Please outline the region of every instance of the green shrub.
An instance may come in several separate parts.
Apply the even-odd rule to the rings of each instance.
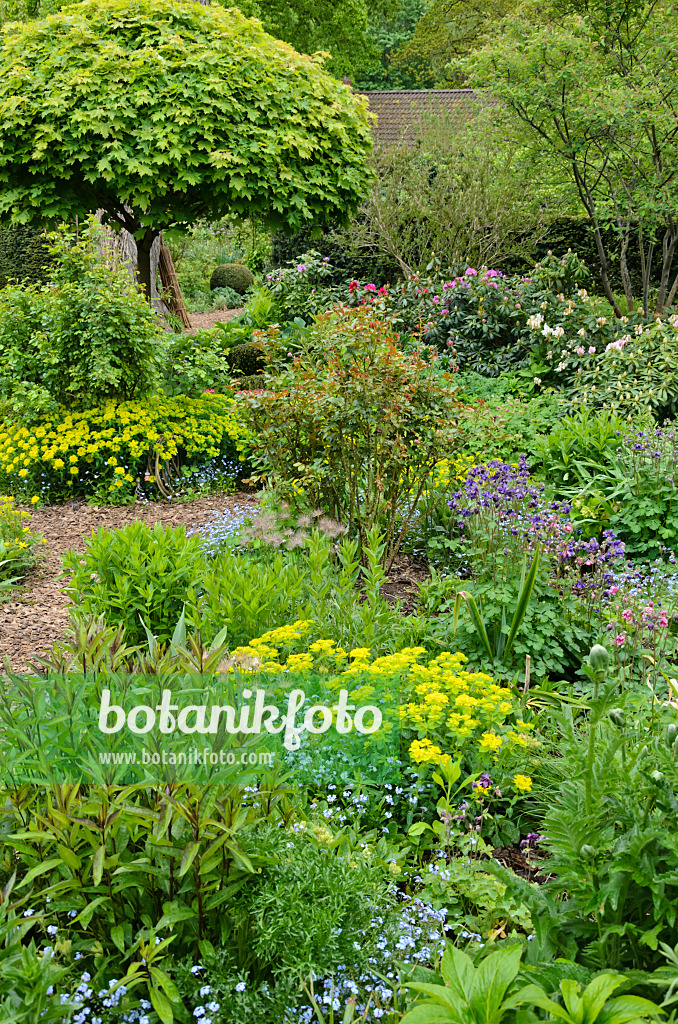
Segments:
[[[627,433],[629,428],[626,421],[614,413],[585,406],[570,416],[562,417],[538,443],[537,448],[545,476],[561,496],[572,496],[572,488],[583,487],[599,472],[607,457],[618,449],[621,443],[621,437]]]
[[[236,309],[242,307],[242,299],[240,294],[231,287],[217,287],[211,291],[211,296],[215,309]]]
[[[263,374],[255,374],[251,375],[243,376],[237,380],[237,387],[239,391],[256,390],[264,389],[265,379]]]
[[[272,262],[275,267],[281,267],[287,264],[295,266],[304,262],[304,254],[311,250],[317,251],[321,259],[326,257],[332,273],[331,284],[338,285],[355,278],[367,280],[382,284],[388,281],[395,281],[402,276],[402,269],[392,257],[378,255],[365,249],[360,243],[360,239],[354,236],[358,233],[336,228],[325,229],[318,233],[318,229],[306,228],[290,236],[280,232],[274,234],[272,240]],[[362,215],[358,213],[357,220],[360,225]]]
[[[316,249],[309,249],[283,267],[267,274],[265,278],[282,320],[291,320],[298,316],[309,320],[315,315],[330,308],[337,303],[346,295],[347,281],[336,282],[337,274],[328,257],[323,257]]]
[[[590,532],[599,533],[602,527],[610,527],[625,542],[627,554],[655,559],[678,544],[678,510],[676,500],[678,485],[678,438],[674,423],[644,425],[646,429],[633,429],[619,417],[603,410],[596,415],[589,414],[586,408],[579,415],[565,419],[561,428],[544,441],[545,465],[557,486],[559,495],[571,502],[573,518]],[[642,420],[637,420],[634,427],[642,426]]]
[[[227,362],[231,368],[232,373],[239,373],[245,376],[251,376],[260,373],[264,368],[265,364],[263,354],[260,347],[254,344],[242,344],[231,348],[226,357]]]
[[[378,525],[385,535],[384,563],[391,564],[410,526],[419,500],[437,460],[455,449],[461,437],[460,408],[452,382],[441,376],[419,353],[403,353],[389,322],[376,319],[371,309],[353,310],[340,307],[318,318],[305,339],[306,351],[285,367],[287,344],[276,326],[259,337],[269,364],[283,366],[282,373],[269,377],[271,390],[249,395],[245,400],[253,430],[255,457],[263,475],[274,481],[293,503],[302,492],[310,507],[323,507],[359,537],[362,548],[372,528]]]
[[[590,353],[582,344],[578,351],[571,345],[571,350],[562,361],[567,364],[570,384],[565,396],[569,408],[579,409],[583,406],[606,410],[624,417],[630,422],[644,410],[649,410],[660,422],[665,416],[675,417],[678,413],[678,317],[673,316],[665,321],[659,319],[650,324],[617,323],[617,328],[607,345],[595,345]]]
[[[581,287],[591,275],[576,254],[569,252],[559,259],[550,254],[526,276],[508,276],[488,268],[460,267],[457,271],[445,269],[436,257],[427,265],[426,276],[414,275],[396,284],[379,288],[372,282],[354,280],[342,286],[333,285],[333,267],[312,250],[297,263],[267,275],[271,291],[282,318],[302,317],[307,320],[339,303],[367,307],[396,318],[401,332],[410,334],[437,348],[442,367],[496,377],[509,373],[522,372],[523,386],[532,390],[554,383],[570,384],[578,366],[570,366],[564,358],[564,349],[573,355],[583,346],[581,331],[586,335],[586,346],[595,346],[600,352],[630,321],[601,315],[600,304]]]
[[[65,590],[77,606],[78,614],[96,617],[101,616],[111,625],[124,625],[127,644],[144,642],[146,635],[141,619],[160,642],[168,640],[185,604],[196,606],[205,564],[200,537],[187,536],[185,526],[164,528],[157,522],[153,528],[137,520],[117,530],[100,529],[93,533],[83,556],[71,550],[63,556],[63,569],[72,576]]]
[[[168,356],[164,369],[163,389],[167,395],[183,395],[198,396],[207,389],[218,391],[227,388],[235,372],[229,360],[229,353],[235,348],[249,348],[253,329],[237,320],[231,320],[225,323],[216,325],[212,328],[197,331],[193,334],[173,335],[169,343]]]
[[[219,266],[213,271],[210,281],[210,289],[214,290],[218,288],[228,288],[233,290],[241,296],[254,284],[254,275],[245,265],[237,263],[227,263]]]
[[[156,312],[148,305],[121,260],[108,267],[102,260],[97,241],[101,229],[93,220],[76,241],[75,234],[65,227],[50,236],[54,262],[49,286],[10,286],[0,292],[0,394],[11,401],[14,414],[29,418],[43,411],[53,412],[58,404],[69,405],[86,400],[90,405],[107,398],[129,399],[147,394],[159,379],[164,354],[165,338]]]
[[[44,233],[28,225],[8,225],[0,228],[0,288],[5,287],[10,280],[26,283],[44,283],[48,275],[48,266],[51,260]]]
[[[530,396],[523,394],[516,395],[508,393],[504,396],[498,395],[472,399],[469,403],[465,416],[469,431],[468,451],[482,461],[490,456],[505,462],[515,462],[520,454],[526,454],[533,466],[545,432],[558,422],[562,414],[558,393],[547,393]],[[464,389],[464,397],[469,393]]]

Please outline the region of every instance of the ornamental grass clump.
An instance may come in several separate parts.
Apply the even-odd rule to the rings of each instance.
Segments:
[[[390,567],[412,523],[418,504],[437,463],[459,446],[462,434],[459,400],[451,379],[437,373],[420,352],[402,352],[392,325],[369,309],[355,310],[338,307],[318,317],[306,340],[306,349],[285,364],[280,333],[275,326],[259,337],[269,366],[276,364],[280,372],[266,375],[266,391],[245,398],[254,440],[254,456],[259,475],[271,481],[293,505],[302,487],[309,507],[323,507],[335,519],[346,525],[364,549],[369,531],[378,524],[384,538],[384,564]]]

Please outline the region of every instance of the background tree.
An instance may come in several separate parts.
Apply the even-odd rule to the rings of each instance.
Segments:
[[[659,312],[672,303],[678,289],[678,276],[671,280],[678,235],[678,8],[676,4],[623,0],[581,3],[565,0],[548,7],[529,2],[502,22],[501,32],[463,63],[473,85],[484,85],[506,108],[506,130],[517,129],[514,136],[554,161],[569,180],[590,221],[595,238],[603,289],[618,316],[622,312],[611,290],[610,275],[613,260],[618,260],[628,308],[632,311],[639,287],[646,316],[650,303],[649,286],[655,247],[661,244],[661,271],[655,306]],[[641,269],[641,283],[633,283],[627,262],[631,246],[637,247]],[[612,247],[605,239],[605,228],[614,228]]]
[[[237,7],[244,13],[260,18],[266,31],[292,45],[299,52],[309,54],[324,51],[328,53],[326,67],[333,75],[356,78],[367,69],[379,63],[381,45],[371,32],[375,19],[395,17],[400,7],[400,0],[340,0],[295,0],[294,4],[286,0],[241,0]],[[224,6],[230,6],[230,0],[223,0]]]
[[[371,67],[359,74],[355,86],[362,90],[417,89],[433,87],[435,83],[429,63],[415,57],[410,60],[400,58],[401,51],[412,41],[419,20],[426,11],[425,0],[401,0],[400,9],[393,13],[374,13],[370,20],[369,34],[378,52],[378,59]]]
[[[455,60],[478,46],[496,26],[497,22],[511,9],[511,0],[432,0],[417,21],[411,38],[394,52],[391,59],[392,74],[412,74],[416,76],[419,88],[453,88],[465,84]]]
[[[230,214],[288,230],[347,219],[367,187],[371,135],[364,101],[324,71],[320,63],[266,34],[258,22],[216,5],[204,6],[185,0],[87,0],[40,21],[6,27],[0,53],[0,216],[19,222],[52,222],[105,209],[107,221],[131,231],[138,244],[138,278],[150,295],[150,248],[161,229]]]
[[[477,119],[465,125],[454,123],[444,110],[425,119],[414,137],[405,139],[402,144],[376,148],[372,158],[376,173],[372,188],[356,219],[341,233],[348,249],[360,249],[398,265],[405,276],[427,265],[434,252],[445,265],[501,266],[508,261],[528,259],[551,219],[563,210],[562,198],[544,173],[543,161],[534,162],[524,150],[504,144],[495,126],[492,111],[478,111]]]

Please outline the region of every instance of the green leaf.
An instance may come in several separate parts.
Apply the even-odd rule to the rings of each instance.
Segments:
[[[511,949],[497,951],[484,958],[475,974],[470,1002],[477,1024],[495,1024],[502,1016],[500,1011],[504,997],[509,986],[518,974],[522,952],[522,946],[517,946]]]
[[[527,576],[520,593],[503,654],[503,660],[505,660],[509,653],[523,620],[531,599],[537,575],[540,553],[539,545],[538,545]]]
[[[121,923],[112,927],[111,932],[111,938],[118,949],[124,954],[125,950],[124,926]]]
[[[153,986],[149,988],[149,995],[152,1005],[158,1016],[163,1024],[172,1024],[174,1017],[173,1009],[169,1001],[162,991]]]
[[[100,845],[97,849],[92,862],[92,874],[94,885],[98,886],[101,882],[103,874],[105,854],[106,852],[104,845]]]
[[[467,592],[459,591],[460,595],[465,601],[471,617],[474,626],[480,638],[484,648],[490,660],[494,661],[494,654],[488,637],[483,619],[481,615],[474,597]]]
[[[414,822],[410,827],[407,834],[411,836],[418,836],[431,829],[430,825],[424,822]]]
[[[194,842],[188,843],[184,850],[181,861],[178,873],[178,877],[181,878],[187,873],[200,850],[201,844],[195,840]]]
[[[68,867],[75,871],[79,870],[82,862],[79,856],[73,851],[71,849],[60,844],[57,848],[61,859]]]
[[[47,872],[52,870],[63,863],[62,858],[58,857],[39,864],[29,870],[19,885],[19,888],[29,885],[35,878]]]

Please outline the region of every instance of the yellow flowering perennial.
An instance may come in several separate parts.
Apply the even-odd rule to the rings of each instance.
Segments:
[[[39,542],[45,543],[44,538],[34,535],[26,523],[32,517],[29,512],[20,510],[15,507],[13,497],[1,495],[0,500],[0,581],[20,575],[32,567],[35,562],[34,546]]]
[[[206,393],[197,398],[182,395],[170,398],[158,394],[142,401],[110,402],[79,412],[60,409],[58,414],[28,427],[16,424],[0,424],[0,485],[23,497],[44,494],[67,487],[86,490],[82,476],[88,477],[88,490],[106,481],[113,492],[134,483],[149,454],[158,455],[161,461],[174,457],[180,449],[189,457],[198,455],[213,459],[226,449],[241,458],[247,444],[248,433],[238,417],[236,399],[222,395]]]
[[[270,632],[233,652],[234,660],[264,673],[278,674],[283,672],[306,673],[316,671],[328,673],[326,684],[330,689],[348,688],[352,701],[366,701],[383,683],[396,683],[401,694],[400,713],[401,731],[413,762],[434,764],[472,744],[482,753],[496,757],[501,748],[528,745],[529,723],[523,722],[510,690],[493,682],[487,673],[465,671],[466,656],[461,653],[443,652],[424,665],[419,662],[426,649],[420,647],[406,648],[394,654],[373,658],[368,648],[359,648],[346,652],[329,640],[318,640],[308,645],[305,651],[292,650],[303,644],[313,622],[301,620]],[[519,789],[527,776],[516,776],[515,785]]]

